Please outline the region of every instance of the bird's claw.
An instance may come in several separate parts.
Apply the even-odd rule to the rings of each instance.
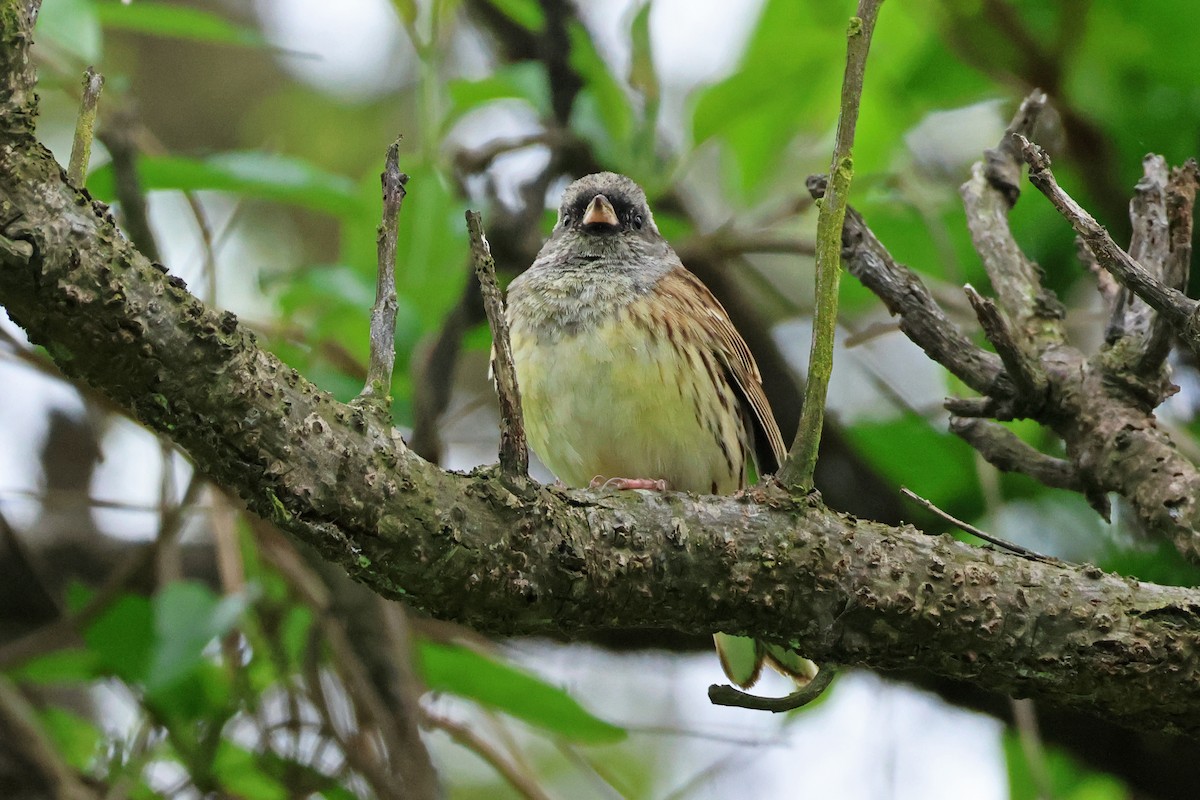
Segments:
[[[601,476],[595,476],[589,484],[589,489],[636,490],[643,490],[664,491],[668,490],[666,480],[660,479],[632,478],[605,478]]]

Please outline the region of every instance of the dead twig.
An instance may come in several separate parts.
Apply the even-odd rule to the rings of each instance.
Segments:
[[[1030,136],[1047,102],[1046,94],[1035,89],[1024,99],[997,146],[986,151],[983,159],[973,165],[970,179],[961,186],[960,190],[973,243],[982,261],[1000,305],[1012,321],[1014,340],[1024,350],[1036,356],[1052,345],[1061,344],[1065,338],[1063,323],[1065,311],[1055,295],[1044,288],[1040,268],[1023,252],[1013,237],[1007,215],[1019,197],[1023,162],[1013,136],[1017,133]]]
[[[91,153],[98,101],[104,82],[104,77],[89,66],[84,75],[80,111],[77,119],[67,172],[68,179],[75,187],[84,188]]]
[[[161,255],[149,221],[145,197],[136,168],[138,149],[136,141],[137,118],[132,110],[125,108],[113,114],[99,136],[111,156],[114,179],[114,191],[120,208],[123,227],[130,240],[141,253],[154,263],[161,263]]]
[[[440,795],[432,765],[420,739],[406,735],[396,714],[376,688],[356,651],[342,622],[332,613],[329,593],[319,576],[306,566],[291,544],[281,533],[266,523],[256,523],[255,529],[260,545],[260,553],[286,580],[300,601],[312,609],[321,639],[328,648],[333,666],[345,688],[347,697],[352,704],[359,729],[354,741],[344,742],[346,755],[364,775],[370,775],[373,788],[380,797],[411,798],[423,800],[436,798]],[[359,752],[363,741],[356,741],[373,731],[382,743],[382,752],[367,747],[365,752]],[[318,671],[314,671],[315,689],[322,689]]]
[[[1101,265],[1122,284],[1161,314],[1194,352],[1200,354],[1200,303],[1189,298],[1181,291],[1165,284],[1117,244],[1103,227],[1059,185],[1050,169],[1050,159],[1044,150],[1024,137],[1017,135],[1023,157],[1030,167],[1029,179],[1051,202],[1063,217],[1070,223]],[[1189,160],[1183,169],[1188,176],[1186,183],[1190,185],[1193,199],[1200,173],[1194,160]]]
[[[982,296],[968,283],[963,288],[985,334],[994,347],[1016,388],[1019,406],[1037,409],[1047,388],[1047,379],[1040,367],[1035,356],[1024,351],[1019,336],[1004,314],[991,299]]]
[[[381,414],[390,420],[390,393],[395,357],[395,328],[398,305],[396,292],[395,275],[399,216],[406,193],[407,174],[400,172],[398,165],[399,137],[387,150],[384,170],[381,176],[383,195],[383,208],[381,221],[377,231],[377,275],[376,300],[371,312],[370,335],[370,352],[366,383],[358,399],[375,405]]]
[[[482,227],[481,215],[474,211],[466,211],[467,226],[470,237],[473,266],[479,282],[493,340],[492,369],[500,404],[500,466],[502,474],[515,484],[522,485],[528,480],[528,454],[520,398],[503,300],[495,279],[495,263]]]
[[[1025,548],[994,536],[949,514],[931,502],[905,487],[901,487],[901,493],[913,500],[928,510],[966,532],[988,543],[1026,557],[1042,560],[1049,560],[1047,557]]]
[[[833,664],[826,663],[821,665],[817,673],[810,682],[793,693],[782,697],[763,697],[740,691],[729,685],[710,685],[708,694],[711,704],[782,713],[797,709],[812,702],[824,693],[837,675],[837,669]]]
[[[1084,485],[1071,462],[1041,453],[1006,428],[989,420],[951,416],[949,430],[970,444],[986,461],[1002,471],[1019,472],[1030,476],[1047,486],[1073,491],[1084,492]]]
[[[909,267],[897,262],[855,209],[851,207],[847,211],[843,232],[843,256],[849,272],[881,299],[892,314],[899,317],[899,328],[933,360],[943,365],[968,386],[984,395],[1009,398],[1015,390],[999,358],[975,344],[948,316],[916,273]],[[824,178],[810,180],[809,187],[815,199],[823,196],[826,184]]]
[[[48,796],[61,800],[95,800],[97,794],[90,789],[64,760],[55,744],[46,734],[37,720],[34,709],[14,683],[0,674],[0,729],[6,733],[4,740],[21,758],[27,768],[36,771]]]
[[[532,800],[549,800],[549,797],[533,777],[520,770],[497,749],[468,726],[441,716],[425,711],[423,721],[425,726],[445,732],[455,742],[473,752],[487,763],[522,797]]]

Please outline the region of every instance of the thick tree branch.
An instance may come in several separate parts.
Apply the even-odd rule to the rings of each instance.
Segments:
[[[5,256],[0,269],[0,303],[71,375],[91,382],[144,423],[180,443],[212,479],[239,492],[251,508],[312,545],[376,590],[487,632],[577,634],[606,626],[663,627],[696,632],[720,629],[793,644],[818,659],[885,668],[916,667],[977,682],[997,691],[1034,695],[1153,730],[1174,729],[1200,735],[1200,593],[1106,576],[1097,570],[980,551],[949,539],[847,518],[765,487],[744,497],[597,496],[546,489],[518,498],[488,469],[466,476],[442,472],[408,452],[390,430],[362,411],[341,405],[259,348],[232,317],[211,310],[131,248],[104,213],[66,183],[49,153],[28,139],[23,146],[0,149],[0,202],[23,212],[25,224],[5,232],[30,244],[32,259]]]
[[[32,95],[0,87],[0,226],[0,302],[68,374],[93,384],[143,423],[185,447],[203,473],[240,494],[248,505],[380,592],[487,632],[577,634],[611,626],[666,627],[687,632],[723,630],[795,646],[819,660],[889,669],[916,668],[1093,712],[1145,729],[1200,733],[1200,592],[1112,577],[1095,569],[983,551],[948,539],[843,517],[810,500],[795,500],[769,484],[740,497],[700,498],[677,494],[601,496],[543,488],[518,497],[489,469],[465,476],[440,471],[404,448],[394,431],[364,412],[338,403],[261,349],[233,316],[211,310],[133,248],[117,231],[106,211],[64,181],[63,171],[26,130],[13,130],[10,111]],[[22,63],[22,43],[2,31],[0,67]],[[16,6],[9,0],[0,11],[10,23]]]

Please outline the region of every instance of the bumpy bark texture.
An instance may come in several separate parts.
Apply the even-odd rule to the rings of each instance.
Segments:
[[[1149,155],[1130,210],[1134,229],[1132,248],[1141,263],[1119,249],[1092,219],[1080,251],[1109,270],[1118,262],[1134,264],[1143,280],[1132,282],[1115,273],[1130,288],[1107,293],[1111,313],[1103,349],[1090,356],[1067,342],[1062,304],[1042,283],[1041,269],[1020,250],[1009,227],[1008,214],[1019,197],[1022,154],[1032,159],[1026,139],[1048,99],[1036,90],[1022,104],[998,147],[987,151],[961,190],[972,238],[998,298],[992,301],[966,285],[966,293],[995,354],[981,349],[951,323],[914,271],[894,260],[860,215],[850,208],[843,231],[843,254],[849,270],[884,301],[908,337],[983,397],[947,399],[951,428],[998,468],[1022,472],[1051,486],[1081,492],[1107,520],[1110,491],[1128,500],[1146,530],[1169,538],[1186,558],[1200,562],[1200,472],[1156,422],[1153,411],[1173,390],[1165,362],[1170,343],[1168,323],[1182,334],[1181,319],[1157,302],[1160,297],[1181,295],[1191,257],[1192,213],[1200,173],[1194,161],[1170,171],[1161,157]],[[1055,459],[1034,450],[988,419],[1034,419],[1060,438],[1068,458]],[[1030,179],[1047,191],[1060,209],[1070,205],[1049,174],[1047,163],[1036,162]],[[809,187],[815,197],[823,194],[826,182],[816,178]]]
[[[489,633],[575,633],[611,626],[672,628],[692,632],[722,630],[792,644],[819,661],[926,670],[969,680],[993,690],[1040,697],[1144,728],[1200,734],[1200,591],[1146,584],[1078,566],[981,550],[951,540],[838,515],[812,499],[794,499],[769,484],[741,497],[697,497],[671,493],[606,495],[507,485],[493,469],[462,475],[441,471],[410,452],[395,433],[361,410],[341,405],[259,347],[232,315],[208,308],[122,238],[105,209],[68,184],[60,167],[28,131],[27,70],[27,24],[11,0],[0,5],[0,270],[0,304],[70,375],[90,383],[146,425],[176,441],[214,481],[242,496],[250,508],[308,543],[379,592]]]

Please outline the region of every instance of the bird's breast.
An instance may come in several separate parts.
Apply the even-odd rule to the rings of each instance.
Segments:
[[[551,334],[518,312],[512,319],[511,337],[528,436],[533,449],[557,477],[569,485],[584,486],[596,476],[665,479],[672,488],[687,491],[725,493],[740,487],[745,468],[744,432],[733,392],[711,353],[688,352],[648,314],[646,297],[598,314],[585,315],[573,329],[560,325]]]

